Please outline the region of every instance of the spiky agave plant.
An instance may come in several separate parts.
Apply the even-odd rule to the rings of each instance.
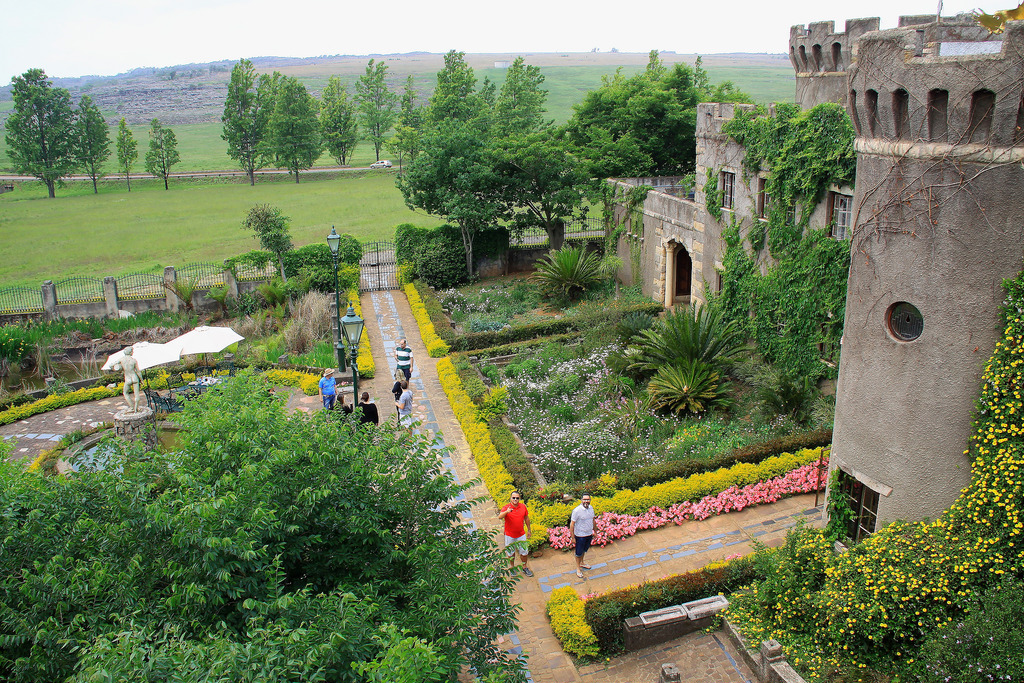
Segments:
[[[695,361],[683,361],[677,364],[661,366],[648,385],[650,406],[655,409],[666,409],[678,414],[700,414],[710,409],[727,407],[729,401],[727,383],[720,380],[718,372],[710,364],[697,360]]]
[[[579,297],[584,291],[598,281],[600,260],[594,252],[589,252],[583,247],[564,247],[557,251],[553,251],[538,261],[532,280],[537,283],[545,296],[554,297],[562,296],[572,300]]]

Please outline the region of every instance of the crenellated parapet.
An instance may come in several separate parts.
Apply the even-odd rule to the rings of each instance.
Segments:
[[[808,109],[822,102],[834,102],[845,105],[848,89],[846,85],[846,72],[853,58],[854,45],[861,35],[879,29],[879,18],[848,19],[845,32],[836,32],[834,21],[824,21],[790,27],[789,56],[796,73],[796,101],[801,108]]]
[[[849,70],[848,109],[858,134],[858,150],[882,150],[887,142],[894,154],[910,153],[939,155],[980,153],[984,150],[1020,146],[1024,141],[1024,22],[1009,22],[1002,36],[993,36],[966,17],[874,32],[859,39],[856,58]]]

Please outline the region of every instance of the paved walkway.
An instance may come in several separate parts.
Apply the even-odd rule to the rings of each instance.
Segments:
[[[500,638],[503,647],[511,652],[526,655],[532,680],[538,683],[656,681],[662,663],[675,662],[687,681],[699,683],[745,683],[754,679],[726,639],[717,634],[694,633],[682,639],[600,663],[577,668],[555,638],[544,611],[552,590],[569,584],[582,594],[596,593],[699,568],[715,560],[752,551],[755,539],[772,547],[783,543],[786,531],[801,521],[820,523],[820,509],[814,508],[813,493],[734,513],[648,531],[602,548],[593,548],[587,558],[592,567],[583,580],[576,577],[572,553],[549,549],[530,562],[536,576],[520,579],[513,599],[521,605],[518,631]],[[362,304],[377,371],[375,379],[362,381],[359,391],[368,391],[378,404],[382,419],[394,419],[392,388],[395,366],[393,349],[403,337],[415,351],[411,385],[414,395],[414,417],[421,422],[420,431],[434,439],[444,465],[461,482],[476,481],[465,495],[476,502],[466,520],[478,528],[497,533],[500,524],[459,425],[437,378],[436,359],[428,358],[406,298],[399,290],[362,294]],[[123,398],[117,397],[58,410],[0,427],[0,437],[14,441],[14,458],[30,458],[51,447],[62,435],[109,420],[123,405]],[[319,399],[290,391],[289,409],[307,412],[319,410]]]

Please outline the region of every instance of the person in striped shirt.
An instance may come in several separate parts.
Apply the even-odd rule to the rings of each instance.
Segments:
[[[408,382],[411,378],[413,363],[413,354],[412,350],[407,344],[407,340],[402,338],[395,350],[395,357],[398,370],[401,370]]]

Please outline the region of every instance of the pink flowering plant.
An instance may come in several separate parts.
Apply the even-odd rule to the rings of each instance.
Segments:
[[[717,494],[705,496],[696,502],[685,501],[671,506],[666,509],[655,506],[639,516],[610,512],[603,512],[595,517],[595,529],[593,545],[604,546],[616,540],[633,536],[640,531],[659,528],[673,522],[678,525],[690,520],[701,520],[728,512],[739,511],[751,506],[774,502],[793,495],[816,491],[819,481],[816,463],[809,463],[772,479],[740,487],[733,486]],[[574,543],[565,525],[549,528],[549,542],[554,549],[565,549],[573,547]]]

